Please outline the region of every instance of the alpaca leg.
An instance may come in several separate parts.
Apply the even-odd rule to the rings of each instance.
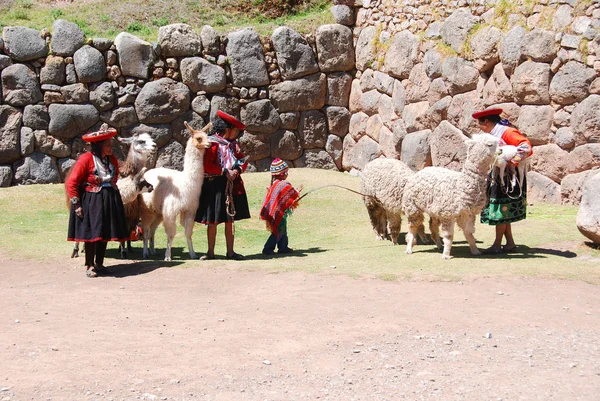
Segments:
[[[185,229],[185,233],[189,254],[191,259],[196,259],[197,257],[193,247],[192,239],[194,224],[194,217],[196,216],[190,214],[186,214],[183,219],[183,224]]]
[[[417,232],[418,237],[420,238],[423,244],[427,244],[429,243],[429,239],[428,241],[425,231],[424,223],[420,225]]]
[[[450,254],[453,241],[454,229],[454,220],[447,220],[442,222],[442,234],[444,246],[443,254],[442,255],[442,259],[449,259],[453,257]]]
[[[412,253],[412,248],[416,243],[416,236],[418,232],[419,226],[423,226],[423,213],[419,212],[413,215],[409,216],[408,215],[409,230],[406,236],[406,240],[407,246],[406,251],[407,255]]]
[[[429,226],[431,234],[431,238],[438,248],[438,249],[442,249],[443,248],[443,244],[439,235],[439,231],[440,221],[434,217],[430,217],[429,224]]]
[[[143,259],[147,259],[149,257],[148,246],[148,242],[150,238],[150,233],[149,226],[148,228],[144,230],[143,239],[143,246],[142,257]]]
[[[173,240],[176,233],[176,223],[175,219],[164,219],[163,224],[167,238],[167,243],[164,261],[171,261],[171,249]]]
[[[79,242],[75,242],[74,245],[71,256],[71,258],[74,258],[79,256]]]
[[[155,237],[155,233],[160,223],[160,220],[155,220],[150,227],[150,242],[149,251],[150,255],[156,255],[155,244],[155,240],[154,242]]]
[[[375,202],[367,202],[367,209],[371,222],[374,231],[375,231],[377,240],[385,240],[387,235],[387,226],[386,215],[385,211],[381,206],[381,205]]]
[[[400,234],[401,228],[401,222],[402,216],[401,211],[397,213],[388,213],[387,218],[389,226],[390,234],[393,245],[398,245],[398,238]]]
[[[477,248],[476,241],[474,235],[475,229],[475,216],[470,215],[460,218],[457,223],[462,230],[469,244],[472,255],[476,256],[481,255],[481,251]]]
[[[505,166],[507,165],[503,164],[501,165],[499,165],[499,169],[500,181],[502,187],[504,187],[505,183],[504,182]]]

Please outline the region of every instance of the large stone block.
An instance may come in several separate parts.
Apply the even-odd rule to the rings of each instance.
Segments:
[[[402,120],[396,120],[390,130],[387,126],[382,126],[379,135],[379,145],[383,154],[388,158],[399,159],[401,158],[402,143],[407,134],[404,124]]]
[[[521,47],[521,52],[524,56],[529,58],[534,61],[541,62],[552,62],[555,57],[559,47],[555,40],[555,33],[544,29],[536,28],[524,35]]]
[[[85,133],[87,129],[93,126],[99,119],[99,111],[92,105],[81,105],[73,104],[69,105],[63,104],[51,104],[48,108],[50,120],[49,125],[49,133],[53,136],[63,139],[71,139]]]
[[[30,28],[14,26],[3,27],[4,53],[9,55],[13,59],[17,61],[28,61],[46,57],[49,50],[45,40],[37,30]]]
[[[49,125],[50,118],[48,112],[48,108],[44,105],[29,105],[24,107],[23,114],[23,125],[29,127],[34,130],[47,130]]]
[[[347,171],[353,169],[362,170],[368,162],[378,157],[380,153],[379,145],[374,140],[367,136],[364,136],[356,142],[351,135],[347,135],[344,139],[343,144],[343,154],[342,161],[343,169]]]
[[[129,126],[138,123],[138,117],[135,108],[132,106],[125,106],[123,107],[118,107],[102,113],[100,115],[100,120],[108,124],[109,126],[119,128]]]
[[[48,155],[41,153],[34,153],[16,162],[13,167],[15,172],[14,174],[13,183],[17,185],[40,184],[60,183],[60,175],[54,158]]]
[[[539,202],[556,204],[560,204],[561,200],[560,189],[560,185],[549,178],[541,174],[534,171],[527,172],[527,198],[528,202]]]
[[[0,163],[11,163],[20,158],[20,141],[19,136],[21,128],[21,122],[22,116],[21,112],[17,109],[8,105],[0,105]]]
[[[586,141],[591,142],[600,142],[600,95],[591,95],[576,106],[571,115],[571,126],[575,135],[585,138]]]
[[[180,65],[180,69],[182,78],[182,82],[188,86],[192,92],[204,91],[209,93],[222,91],[225,87],[226,83],[226,74],[224,69],[217,65],[211,63],[206,59],[199,57],[189,57],[181,60]]]
[[[332,73],[327,75],[327,90],[326,105],[333,106],[348,107],[349,103],[349,98],[352,82],[352,77],[350,74],[342,72]]]
[[[361,30],[361,31],[356,44],[355,54],[356,60],[356,68],[361,71],[363,71],[371,66],[376,57],[375,52],[375,42],[377,30],[374,26],[367,26]],[[409,71],[405,73],[408,75]]]
[[[316,36],[316,43],[319,67],[322,72],[346,71],[354,69],[355,65],[355,57],[353,43],[352,30],[346,26],[338,24],[329,24],[327,25],[322,25],[317,29]]]
[[[443,23],[441,30],[441,36],[443,41],[451,46],[454,51],[458,53],[462,52],[470,30],[478,22],[479,18],[473,16],[468,9],[461,8],[454,11]]]
[[[513,94],[516,102],[520,104],[528,104],[541,105],[550,103],[549,85],[550,83],[550,65],[531,61],[526,61],[516,68],[512,77],[512,82]]]
[[[550,95],[553,101],[559,104],[564,105],[570,104],[581,101],[587,97],[589,93],[589,86],[596,77],[596,72],[591,68],[587,67],[583,64],[575,61],[570,61],[562,66],[552,79],[549,89]]]
[[[310,110],[322,108],[325,103],[327,87],[327,80],[325,74],[318,74],[320,73],[289,81],[285,81],[276,85],[271,86],[269,92],[270,100],[280,112]]]
[[[119,63],[122,75],[129,76],[137,78],[148,79],[150,75],[150,71],[156,58],[153,48],[151,44],[140,39],[135,36],[125,32],[121,32],[115,39],[115,44],[119,57]]]
[[[115,94],[111,83],[107,82],[101,82],[103,83],[95,84],[90,86],[89,99],[90,103],[96,107],[100,111],[106,111],[110,109],[114,106]]]
[[[73,57],[73,62],[79,82],[88,83],[100,81],[105,77],[105,61],[101,52],[91,46],[85,45],[76,51]]]
[[[44,130],[37,130],[33,132],[35,138],[35,142],[34,151],[39,152],[55,157],[59,158],[63,158],[67,157],[71,154],[71,150],[70,146],[66,144],[58,138],[55,138],[50,135]]]
[[[348,133],[351,116],[349,110],[343,107],[334,106],[326,107],[326,112],[328,124],[327,123],[329,132],[330,133],[340,137],[344,137]]]
[[[476,133],[480,133],[481,131],[476,120],[472,118],[472,113],[483,109],[483,102],[476,90],[471,92],[460,94],[453,97],[447,112],[447,118],[450,123],[464,132],[470,135]]]
[[[492,74],[484,87],[483,93],[484,105],[488,106],[488,105],[507,102],[512,102],[513,98],[512,87],[509,78],[506,76],[504,66],[500,63],[495,66]]]
[[[447,84],[448,90],[450,95],[453,95],[470,91],[476,89],[480,75],[478,71],[471,62],[458,57],[449,57],[442,63],[442,76]]]
[[[175,81],[169,78],[163,78],[156,81],[147,83],[142,89],[135,101],[135,110],[140,122],[145,123],[166,123],[172,121],[187,111],[190,107],[190,90],[185,84]]]
[[[298,136],[295,132],[288,130],[283,130],[283,128],[270,137],[270,156],[273,158],[279,158],[283,160],[296,160],[303,154],[303,150],[300,138]]]
[[[491,26],[485,26],[476,32],[469,41],[472,53],[471,56],[474,61],[474,66],[481,72],[487,71],[494,67],[499,61],[498,45],[502,37],[502,32],[498,28]]]
[[[567,174],[571,173],[571,167],[569,163],[569,153],[559,147],[555,144],[548,144],[535,147],[533,155],[528,158],[528,163],[531,170],[539,173],[553,180],[554,182],[559,183]]]
[[[253,133],[258,133],[271,134],[277,131],[281,125],[281,121],[278,112],[268,99],[264,99],[248,103],[241,111],[241,119],[246,126],[247,130]]]
[[[408,133],[404,138],[402,143],[401,160],[413,170],[418,171],[428,166],[432,165],[431,153],[428,139],[431,133],[431,130],[416,131],[418,132]]]
[[[158,33],[158,41],[163,57],[174,57],[191,56],[201,54],[202,50],[202,42],[201,38],[197,33],[193,31],[192,27],[183,23],[178,23],[159,27]]]
[[[426,128],[425,122],[427,118],[427,114],[431,105],[426,101],[405,105],[402,115],[402,118],[404,121],[407,132],[412,133],[410,132],[420,131]]]
[[[578,173],[566,175],[562,180],[560,185],[561,195],[561,203],[564,205],[579,205],[581,201],[583,187],[587,179],[600,172],[600,170],[588,170]]]
[[[337,170],[343,170],[342,164],[343,148],[343,139],[335,135],[328,135],[327,142],[325,148],[326,152],[330,155],[335,164]]]
[[[600,245],[600,196],[597,195],[600,193],[600,171],[587,180],[582,191],[582,195],[580,207],[577,215],[576,222],[578,228],[581,233],[595,243]]]
[[[406,92],[406,103],[414,103],[427,100],[427,96],[429,89],[430,85],[430,81],[425,71],[425,66],[421,63],[416,65],[411,71],[405,88]]]
[[[39,103],[42,99],[42,93],[35,72],[33,71],[24,64],[14,64],[2,70],[1,74],[2,88],[2,101],[13,106],[22,106]]]
[[[169,144],[163,147],[158,150],[157,155],[156,168],[161,167],[173,169],[180,171],[183,171],[184,160],[185,154],[185,150],[184,146],[177,141],[173,139]]]
[[[466,158],[466,146],[465,142],[468,138],[462,131],[455,127],[447,121],[442,121],[434,130],[429,137],[429,141],[432,163],[433,166],[448,168],[456,171],[460,171]]]
[[[554,109],[550,106],[533,106],[525,105],[521,107],[518,121],[516,125],[518,126],[520,131],[525,134],[534,146],[539,145],[548,144],[551,133],[551,129],[554,118]]]
[[[206,53],[216,57],[220,52],[220,38],[217,32],[212,27],[208,25],[203,25],[200,35],[202,43],[203,48]]]
[[[263,134],[259,134],[255,135],[253,134],[247,133],[238,139],[238,141],[243,153],[247,156],[249,161],[256,161],[270,156],[270,144],[269,140],[267,136]]]
[[[388,74],[396,78],[403,79],[408,78],[409,74],[416,63],[418,58],[419,42],[417,37],[409,31],[402,31],[393,36],[385,56],[385,68]]]
[[[518,25],[511,29],[500,42],[499,47],[499,57],[506,74],[510,76],[518,65],[521,58],[521,45],[523,41],[523,38],[527,32],[522,26]]]
[[[327,131],[327,120],[324,114],[317,110],[309,110],[301,113],[298,131],[301,142],[304,149],[321,148],[325,146],[328,134]]]
[[[79,27],[77,24],[61,19],[53,21],[52,28],[52,37],[51,46],[53,54],[60,56],[72,56],[80,48],[85,44],[85,34]]]
[[[598,167],[600,167],[600,143],[588,143],[574,148],[570,153],[570,168],[569,172],[576,173]]]
[[[40,72],[40,82],[42,85],[46,84],[63,85],[65,81],[66,66],[63,58],[55,56],[48,56],[45,63]]]
[[[233,80],[233,85],[241,87],[253,87],[269,85],[269,77],[267,71],[262,46],[258,35],[253,29],[245,28],[228,34],[228,41],[226,49],[230,64]]]
[[[316,61],[315,55],[311,47],[303,37],[298,32],[288,27],[284,26],[278,28],[274,31],[272,36],[273,46],[276,52],[279,67],[282,77],[287,80],[298,78],[318,72],[319,68]]]
[[[320,149],[308,149],[304,151],[304,154],[300,158],[299,163],[308,168],[312,168],[334,170],[338,170],[338,169],[332,157],[326,150]]]

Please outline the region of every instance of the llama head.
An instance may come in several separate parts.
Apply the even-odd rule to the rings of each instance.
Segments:
[[[119,138],[119,141],[122,143],[131,145],[130,152],[132,152],[139,157],[147,158],[156,152],[157,146],[155,142],[152,138],[147,132],[127,138]]]
[[[208,132],[212,125],[212,123],[208,124],[200,130],[193,129],[186,121],[184,124],[189,131],[195,147],[201,150],[207,149],[210,145],[207,132]]]
[[[494,160],[498,146],[498,139],[490,134],[474,134],[471,139],[466,141],[467,147],[467,156],[465,166],[470,166],[471,169],[476,169],[481,174],[487,174]]]

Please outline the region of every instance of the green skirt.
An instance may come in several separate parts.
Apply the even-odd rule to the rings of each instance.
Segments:
[[[487,182],[487,188],[488,202],[481,213],[481,223],[491,225],[507,224],[522,220],[526,218],[527,201],[526,196],[527,189],[526,174],[521,185],[516,184],[513,188],[509,183],[510,177],[507,173],[504,178],[505,184],[503,188],[498,175],[494,181],[489,175]]]

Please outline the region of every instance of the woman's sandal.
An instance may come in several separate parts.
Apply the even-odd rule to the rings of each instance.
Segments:
[[[94,266],[88,266],[86,272],[86,276],[92,278],[97,277],[98,275],[96,271]]]
[[[504,252],[502,247],[498,248],[495,248],[492,246],[488,248],[483,250],[482,251],[483,254],[499,254]]]
[[[513,253],[517,252],[517,245],[512,246],[514,247],[508,248],[507,248],[505,244],[503,247],[502,245],[502,252],[505,253]]]
[[[111,274],[114,272],[110,268],[103,265],[96,265],[95,268],[96,273],[99,275],[104,275]]]
[[[202,256],[198,259],[203,260],[211,260],[215,259],[215,256],[213,255],[206,254]]]
[[[232,260],[240,261],[245,259],[246,258],[242,255],[234,252],[230,255],[227,255],[227,259]]]

